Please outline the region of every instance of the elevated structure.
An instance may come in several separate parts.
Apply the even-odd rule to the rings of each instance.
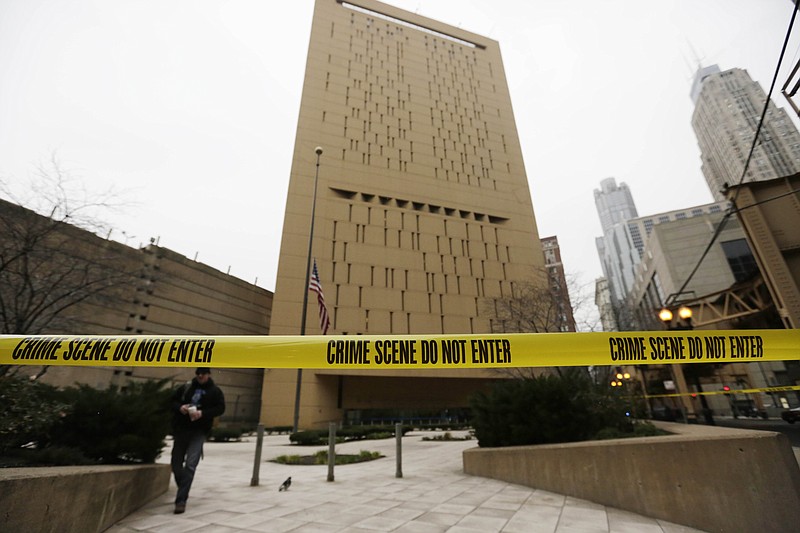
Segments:
[[[730,191],[730,198],[735,201],[738,217],[744,227],[748,241],[754,252],[754,255],[785,328],[800,328],[800,229],[800,173],[794,175],[756,183],[747,183]]]

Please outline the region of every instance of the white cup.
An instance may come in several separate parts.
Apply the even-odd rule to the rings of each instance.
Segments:
[[[187,408],[189,415],[192,415],[196,413],[197,411],[197,407],[193,405],[192,405]]]

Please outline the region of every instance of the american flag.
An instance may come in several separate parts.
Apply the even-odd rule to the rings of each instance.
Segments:
[[[330,326],[330,320],[325,303],[324,296],[319,277],[316,261],[315,259],[313,265],[313,271],[309,283],[309,290],[316,293],[319,306],[319,314],[320,326],[323,335],[326,334]]]

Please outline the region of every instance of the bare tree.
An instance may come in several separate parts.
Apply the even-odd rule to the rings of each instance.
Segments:
[[[582,284],[578,276],[573,274],[566,275],[564,284],[554,282],[552,277],[543,269],[532,281],[515,283],[512,287],[512,296],[504,298],[494,299],[488,302],[488,314],[492,319],[492,332],[522,332],[537,333],[579,331],[592,331],[598,328],[599,317],[591,308],[593,301],[590,284]]]
[[[80,325],[85,315],[83,304],[105,305],[120,298],[133,279],[130,262],[126,263],[118,252],[119,244],[95,237],[95,232],[105,232],[106,226],[95,216],[97,212],[112,206],[116,196],[110,192],[92,197],[74,187],[71,177],[61,169],[56,158],[52,157],[47,167],[40,166],[27,195],[16,195],[4,182],[0,182],[0,193],[12,201],[0,200],[0,332],[7,334],[80,333]],[[0,376],[9,373],[9,367],[0,367]],[[47,372],[45,366],[37,377]]]
[[[566,276],[565,283],[558,282],[543,268],[530,282],[521,282],[513,284],[511,296],[487,301],[486,305],[493,333],[547,333],[576,331],[578,327],[575,317],[579,316],[584,328],[596,329],[596,319],[593,319],[586,306],[591,301],[586,293],[586,287],[579,284],[577,276],[571,275]],[[510,377],[527,379],[542,373],[541,369],[529,368],[502,369],[498,371]],[[563,375],[566,370],[555,366],[555,372]]]

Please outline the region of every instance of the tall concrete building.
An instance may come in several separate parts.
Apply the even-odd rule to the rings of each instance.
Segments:
[[[350,2],[316,0],[286,210],[271,326],[272,334],[299,334],[301,327],[302,304],[309,280],[305,279],[315,181],[318,185],[312,248],[332,324],[330,334],[374,334],[479,333],[492,331],[492,301],[511,296],[515,282],[534,282],[543,270],[543,257],[498,42],[373,0]],[[491,372],[462,370],[426,372],[320,370],[303,372],[299,424],[304,428],[360,417],[381,409],[432,409],[466,407],[469,394],[497,376]],[[271,369],[264,376],[262,421],[267,425],[284,425],[292,422],[296,388],[296,371]],[[306,334],[320,334],[315,300],[311,302],[306,319]],[[318,168],[315,147],[322,147]]]
[[[702,170],[712,194],[717,201],[726,200],[725,188],[739,184],[766,100],[766,95],[759,83],[751,79],[747,71],[736,68],[721,72],[717,64],[697,70],[690,95],[696,106],[691,120],[701,152]],[[800,134],[784,110],[770,103],[744,182],[763,181],[791,175],[800,172]]]
[[[0,200],[0,299],[3,309],[0,331],[11,334],[140,335],[166,336],[183,335],[268,335],[273,293],[153,243],[138,249],[100,237],[89,231],[42,216],[13,203]],[[193,369],[139,367],[61,366],[44,367],[31,365],[18,368],[20,373],[57,387],[66,387],[79,383],[102,389],[112,385],[123,388],[132,382],[154,379],[168,379],[175,385],[193,377]],[[214,379],[226,394],[227,408],[219,422],[239,427],[252,426],[258,423],[263,369],[214,369]],[[63,311],[52,310],[64,306]]]

